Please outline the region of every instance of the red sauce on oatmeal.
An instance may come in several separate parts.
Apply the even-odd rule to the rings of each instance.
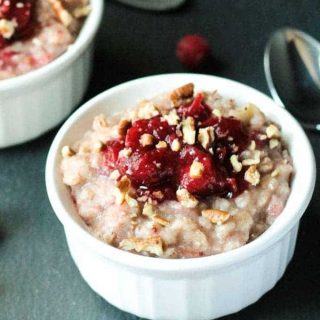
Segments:
[[[241,107],[233,100],[225,100],[216,91],[194,94],[194,85],[189,83],[169,93],[155,97],[150,100],[143,100],[134,108],[110,118],[100,115],[94,118],[92,128],[71,146],[64,146],[61,151],[62,155],[61,168],[64,183],[68,185],[79,215],[96,237],[118,248],[135,253],[166,258],[186,258],[207,256],[235,249],[255,239],[267,229],[282,212],[290,192],[290,181],[293,170],[292,161],[281,135],[281,129],[265,117],[258,107],[249,103]]]
[[[33,30],[35,26],[35,22],[33,18],[34,12],[34,6],[32,2],[27,0],[0,0],[0,49],[5,47],[15,40],[25,38],[31,35]]]
[[[160,116],[156,116],[149,119],[141,119],[134,121],[120,139],[109,141],[104,148],[104,165],[110,170],[118,170],[121,175],[126,175],[131,181],[139,197],[147,196],[159,202],[166,200],[176,200],[176,190],[183,188],[196,197],[201,198],[212,195],[217,195],[229,198],[235,197],[247,189],[248,184],[244,179],[245,167],[236,174],[229,160],[232,155],[238,156],[247,146],[250,140],[249,134],[238,119],[213,115],[211,110],[204,102],[201,92],[192,101],[182,105],[175,110],[180,120],[176,125],[170,125],[166,119]],[[196,139],[195,143],[191,145],[184,141],[182,132],[183,126],[192,116],[195,136],[199,136],[200,132],[207,132],[210,136],[210,130],[215,138],[208,149]],[[179,145],[179,149],[172,148],[174,143]],[[197,175],[197,170],[203,171],[201,175]],[[130,157],[126,157],[126,152],[130,153]],[[195,173],[191,174],[193,166]]]

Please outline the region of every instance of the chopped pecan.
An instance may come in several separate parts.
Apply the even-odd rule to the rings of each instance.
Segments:
[[[230,214],[227,212],[222,210],[214,209],[206,209],[201,211],[202,216],[208,219],[214,224],[220,225],[224,223],[230,218]]]
[[[158,236],[154,237],[144,238],[139,238],[133,237],[125,239],[120,242],[120,248],[125,250],[128,251],[134,250],[137,252],[148,252],[155,255],[160,256],[163,254],[163,246],[162,239]]]
[[[181,103],[184,100],[192,97],[194,92],[194,85],[193,83],[189,83],[187,84],[182,86],[178,88],[171,93],[170,98],[174,107],[178,107]]]
[[[178,189],[176,193],[178,201],[179,201],[181,205],[187,208],[194,208],[197,206],[198,202],[198,200],[185,189]]]

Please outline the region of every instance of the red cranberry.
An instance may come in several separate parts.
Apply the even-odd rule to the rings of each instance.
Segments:
[[[210,52],[209,44],[205,38],[201,36],[196,34],[186,35],[178,42],[176,49],[176,55],[180,62],[186,67],[190,69],[195,69],[201,65],[208,57]]]
[[[195,146],[187,146],[181,151],[180,158],[182,164],[179,174],[179,185],[187,189],[190,193],[201,196],[204,196],[215,193],[220,191],[217,182],[217,173],[213,163],[211,155],[208,153],[203,151],[199,148]],[[190,169],[193,162],[194,161],[200,162],[203,165],[204,169],[200,177],[190,177]]]
[[[124,146],[124,142],[121,140],[112,140],[107,142],[103,149],[103,165],[107,167],[108,169],[112,170],[117,169],[117,163],[119,155],[119,153]]]
[[[211,113],[211,109],[205,104],[202,102],[203,98],[203,94],[199,93],[194,99],[191,103],[184,105],[180,106],[178,110],[178,113],[180,117],[184,117],[185,118],[189,116],[190,116],[196,119],[202,121],[210,117]]]
[[[175,164],[176,166],[175,156],[174,152],[164,148],[160,149],[156,149],[144,151],[138,150],[130,157],[127,163],[128,167],[126,173],[135,183],[140,184],[146,186],[153,186],[161,183],[165,181],[169,180],[174,176],[175,172]]]
[[[165,141],[167,137],[171,135],[175,132],[175,126],[170,126],[166,120],[161,119],[161,117],[159,116],[150,119],[143,119],[135,121],[130,129],[128,129],[126,137],[125,142],[126,147],[130,147],[134,149],[141,148],[140,137],[145,133],[153,135],[156,140],[153,142],[158,143],[160,140]]]

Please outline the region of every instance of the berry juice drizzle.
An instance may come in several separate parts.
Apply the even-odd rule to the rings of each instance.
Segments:
[[[14,41],[19,39],[20,40],[31,36],[33,32],[35,27],[35,23],[33,17],[34,6],[33,1],[25,0],[0,0],[0,21],[4,22],[0,29],[0,49],[4,48]],[[6,24],[10,24],[10,25],[13,30],[9,33]]]
[[[184,142],[180,126],[170,125],[162,116],[156,116],[150,119],[142,119],[134,121],[124,135],[120,139],[107,142],[102,151],[104,156],[104,165],[109,171],[118,170],[120,174],[128,177],[135,188],[137,197],[146,197],[159,202],[166,200],[176,200],[176,191],[180,188],[187,189],[189,193],[200,199],[213,195],[229,198],[235,197],[248,188],[248,184],[244,179],[244,168],[239,173],[235,173],[230,162],[231,154],[239,155],[249,144],[251,137],[240,121],[232,117],[218,117],[213,115],[211,109],[204,103],[202,94],[198,94],[191,103],[183,104],[176,109],[181,121],[191,116],[195,121],[196,138],[200,128],[213,127],[215,138],[207,151],[197,140],[192,146]],[[201,162],[204,168],[202,175],[195,178],[190,176],[190,168],[194,161]],[[145,146],[141,146],[140,137],[145,133],[153,135],[153,144]],[[171,149],[172,143],[175,139],[179,140],[181,148],[177,152]],[[130,148],[130,156],[124,156],[119,151]],[[161,141],[166,142],[167,146],[162,148],[157,148],[156,144]]]

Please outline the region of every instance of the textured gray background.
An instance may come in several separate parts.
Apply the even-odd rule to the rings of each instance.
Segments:
[[[130,8],[114,2],[107,1],[103,23],[98,36],[94,73],[86,99],[118,83],[145,75],[185,71],[175,59],[174,50],[176,42],[185,33],[201,33],[207,37],[212,47],[214,59],[199,71],[235,79],[261,90],[267,92],[262,63],[264,45],[270,33],[277,28],[286,25],[298,27],[320,39],[320,2],[316,0],[293,1],[225,0],[189,1],[185,6],[174,12],[157,14]],[[62,227],[53,213],[46,195],[44,177],[45,160],[51,142],[58,128],[30,143],[0,151],[0,320],[62,319],[71,320],[133,320],[138,318],[122,312],[105,302],[91,290],[81,278],[68,252]],[[223,318],[225,320],[269,319],[320,320],[320,246],[319,182],[317,184],[313,199],[302,221],[295,256],[282,280],[258,302],[237,314]],[[310,135],[318,163],[320,154],[320,135]]]

